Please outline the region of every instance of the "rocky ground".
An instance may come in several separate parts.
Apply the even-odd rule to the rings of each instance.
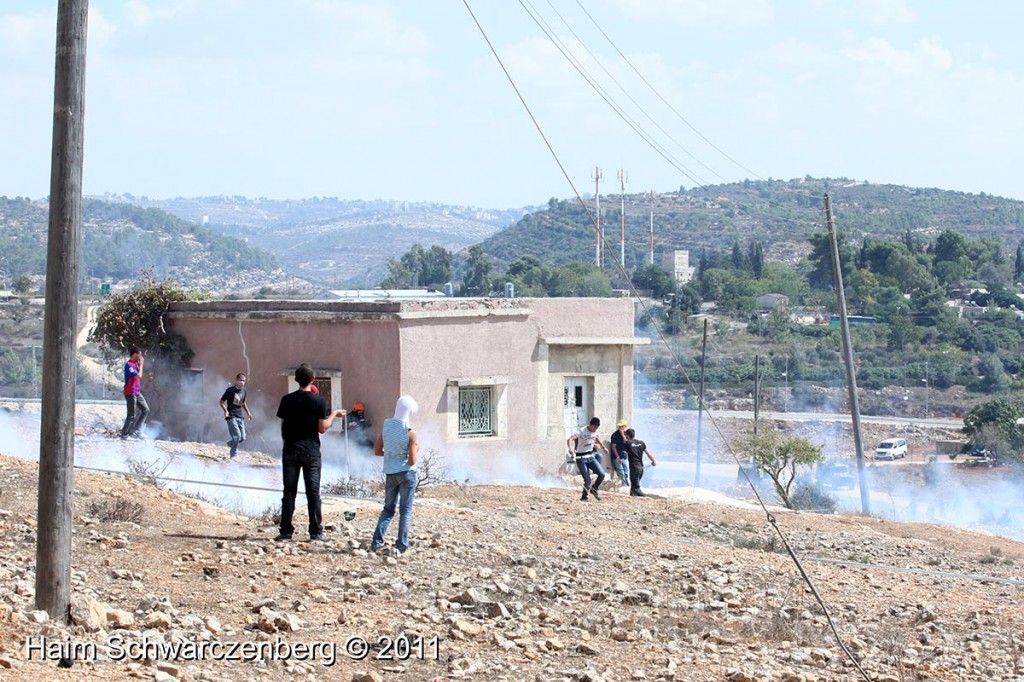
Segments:
[[[406,557],[380,556],[365,552],[380,503],[369,500],[334,500],[326,505],[327,542],[276,543],[269,521],[238,516],[136,479],[90,472],[75,473],[71,625],[56,623],[34,608],[37,464],[0,455],[0,677],[6,680],[436,680],[663,680],[794,681],[863,679],[839,649],[824,616],[761,511],[711,496],[637,499],[610,492],[586,504],[570,489],[447,486],[422,490],[415,509],[413,548]],[[798,514],[776,510],[774,515],[813,579],[850,650],[871,680],[1024,680],[1024,544],[983,534],[922,524],[899,524],[871,518]]]

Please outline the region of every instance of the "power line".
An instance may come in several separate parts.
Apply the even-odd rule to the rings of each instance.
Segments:
[[[764,180],[759,174],[740,163],[716,145],[695,127],[669,102],[659,92],[633,64],[612,40],[579,0],[576,0],[577,4],[622,59],[655,95],[686,125],[699,137],[716,151],[738,167],[759,179]]]
[[[699,165],[722,181],[727,182],[726,178],[719,174],[688,150],[655,120],[636,100],[610,71],[604,65],[601,61],[573,29],[563,16],[552,3],[551,0],[547,0],[548,4],[569,31],[595,62],[633,104],[656,128]]]
[[[512,77],[500,57],[486,32],[473,12],[467,0],[462,1],[506,77],[543,141],[576,197],[578,202],[590,219],[592,224],[596,224],[594,216],[586,204],[547,137]]]
[[[661,157],[698,187],[703,189],[708,187],[707,182],[684,165],[630,116],[625,111],[607,92],[554,33],[546,21],[528,0],[519,0],[520,5],[573,68],[587,83],[630,128]],[[762,220],[766,217],[799,225],[808,226],[805,221],[783,216],[766,216],[759,218],[752,205],[747,205],[736,202],[737,207],[744,211],[753,220]],[[652,120],[657,128],[699,164],[720,178],[724,179],[681,145],[641,107],[637,104],[638,109]],[[714,148],[742,168],[756,177],[763,180],[759,175],[738,163],[714,145],[694,128],[695,132]],[[571,32],[606,73],[608,72],[567,23],[562,19]],[[620,51],[619,53],[631,68],[636,69]],[[609,76],[625,93],[625,90],[609,72]],[[693,128],[678,112],[672,109],[689,127]],[[588,17],[603,31],[593,18],[588,13]],[[635,100],[626,92],[627,97],[636,104]],[[555,10],[560,18],[563,16]],[[653,86],[647,84],[653,91]],[[666,105],[672,108],[666,101]]]
[[[681,173],[697,185],[703,186],[707,183],[685,166],[656,141],[614,101],[611,97],[596,81],[562,42],[552,31],[545,21],[529,3],[529,0],[518,0],[521,6],[562,55],[596,93],[611,107],[613,111],[657,153]]]
[[[260,491],[280,494],[282,489],[247,485],[179,478],[159,475],[129,472],[92,467],[81,465],[75,465],[74,468],[80,470],[111,474],[120,475],[146,480],[151,480],[193,484],[216,487]],[[362,500],[370,500],[381,501],[382,498],[371,498],[322,493],[321,497],[328,498]],[[299,493],[305,495],[306,491],[302,489]]]

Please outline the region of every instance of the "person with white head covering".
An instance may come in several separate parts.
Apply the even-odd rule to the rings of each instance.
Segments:
[[[397,502],[399,511],[399,525],[395,548],[401,555],[408,551],[413,501],[417,481],[416,462],[419,444],[415,431],[411,429],[410,420],[419,407],[411,396],[405,395],[398,399],[393,419],[385,419],[374,447],[375,455],[384,457],[383,470],[386,477],[384,506],[379,518],[370,546],[371,551],[380,550],[384,544],[384,537],[394,516]]]

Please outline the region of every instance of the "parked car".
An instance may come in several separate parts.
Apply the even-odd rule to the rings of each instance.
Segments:
[[[907,440],[900,438],[890,438],[882,441],[875,449],[874,456],[874,460],[893,460],[906,457],[907,453]]]
[[[818,464],[817,469],[817,477],[819,482],[823,485],[837,490],[844,489],[854,489],[856,486],[857,479],[852,468],[845,462],[834,460],[828,460]]]
[[[992,467],[999,466],[1001,463],[996,453],[976,445],[969,445],[964,448],[961,454],[966,455],[963,459],[958,462],[958,465],[964,467]]]

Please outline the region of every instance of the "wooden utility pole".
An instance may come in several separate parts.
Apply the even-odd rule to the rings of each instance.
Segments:
[[[47,612],[56,621],[67,622],[70,606],[73,466],[74,462],[74,425],[79,261],[81,237],[82,182],[84,147],[84,114],[88,0],[58,0],[50,196],[43,341],[43,366],[37,523],[36,580],[35,585],[36,607]]]
[[[706,350],[708,330],[708,321],[705,317],[703,327],[703,332],[701,358],[701,366],[700,383],[698,401],[698,417],[696,442],[695,487],[700,487],[701,483],[701,450],[702,420],[704,408],[705,371],[706,359]]]
[[[851,415],[859,479],[862,513],[870,515],[870,501],[865,468],[860,420],[859,403],[857,393],[853,352],[848,323],[845,296],[837,238],[835,233],[829,195],[825,193],[824,198],[824,205],[830,245],[831,259],[841,332],[844,362],[846,371]]]
[[[759,354],[755,354],[755,371],[754,382],[753,401],[754,423],[753,430],[755,436],[758,432],[759,410],[760,382],[760,358]]]

